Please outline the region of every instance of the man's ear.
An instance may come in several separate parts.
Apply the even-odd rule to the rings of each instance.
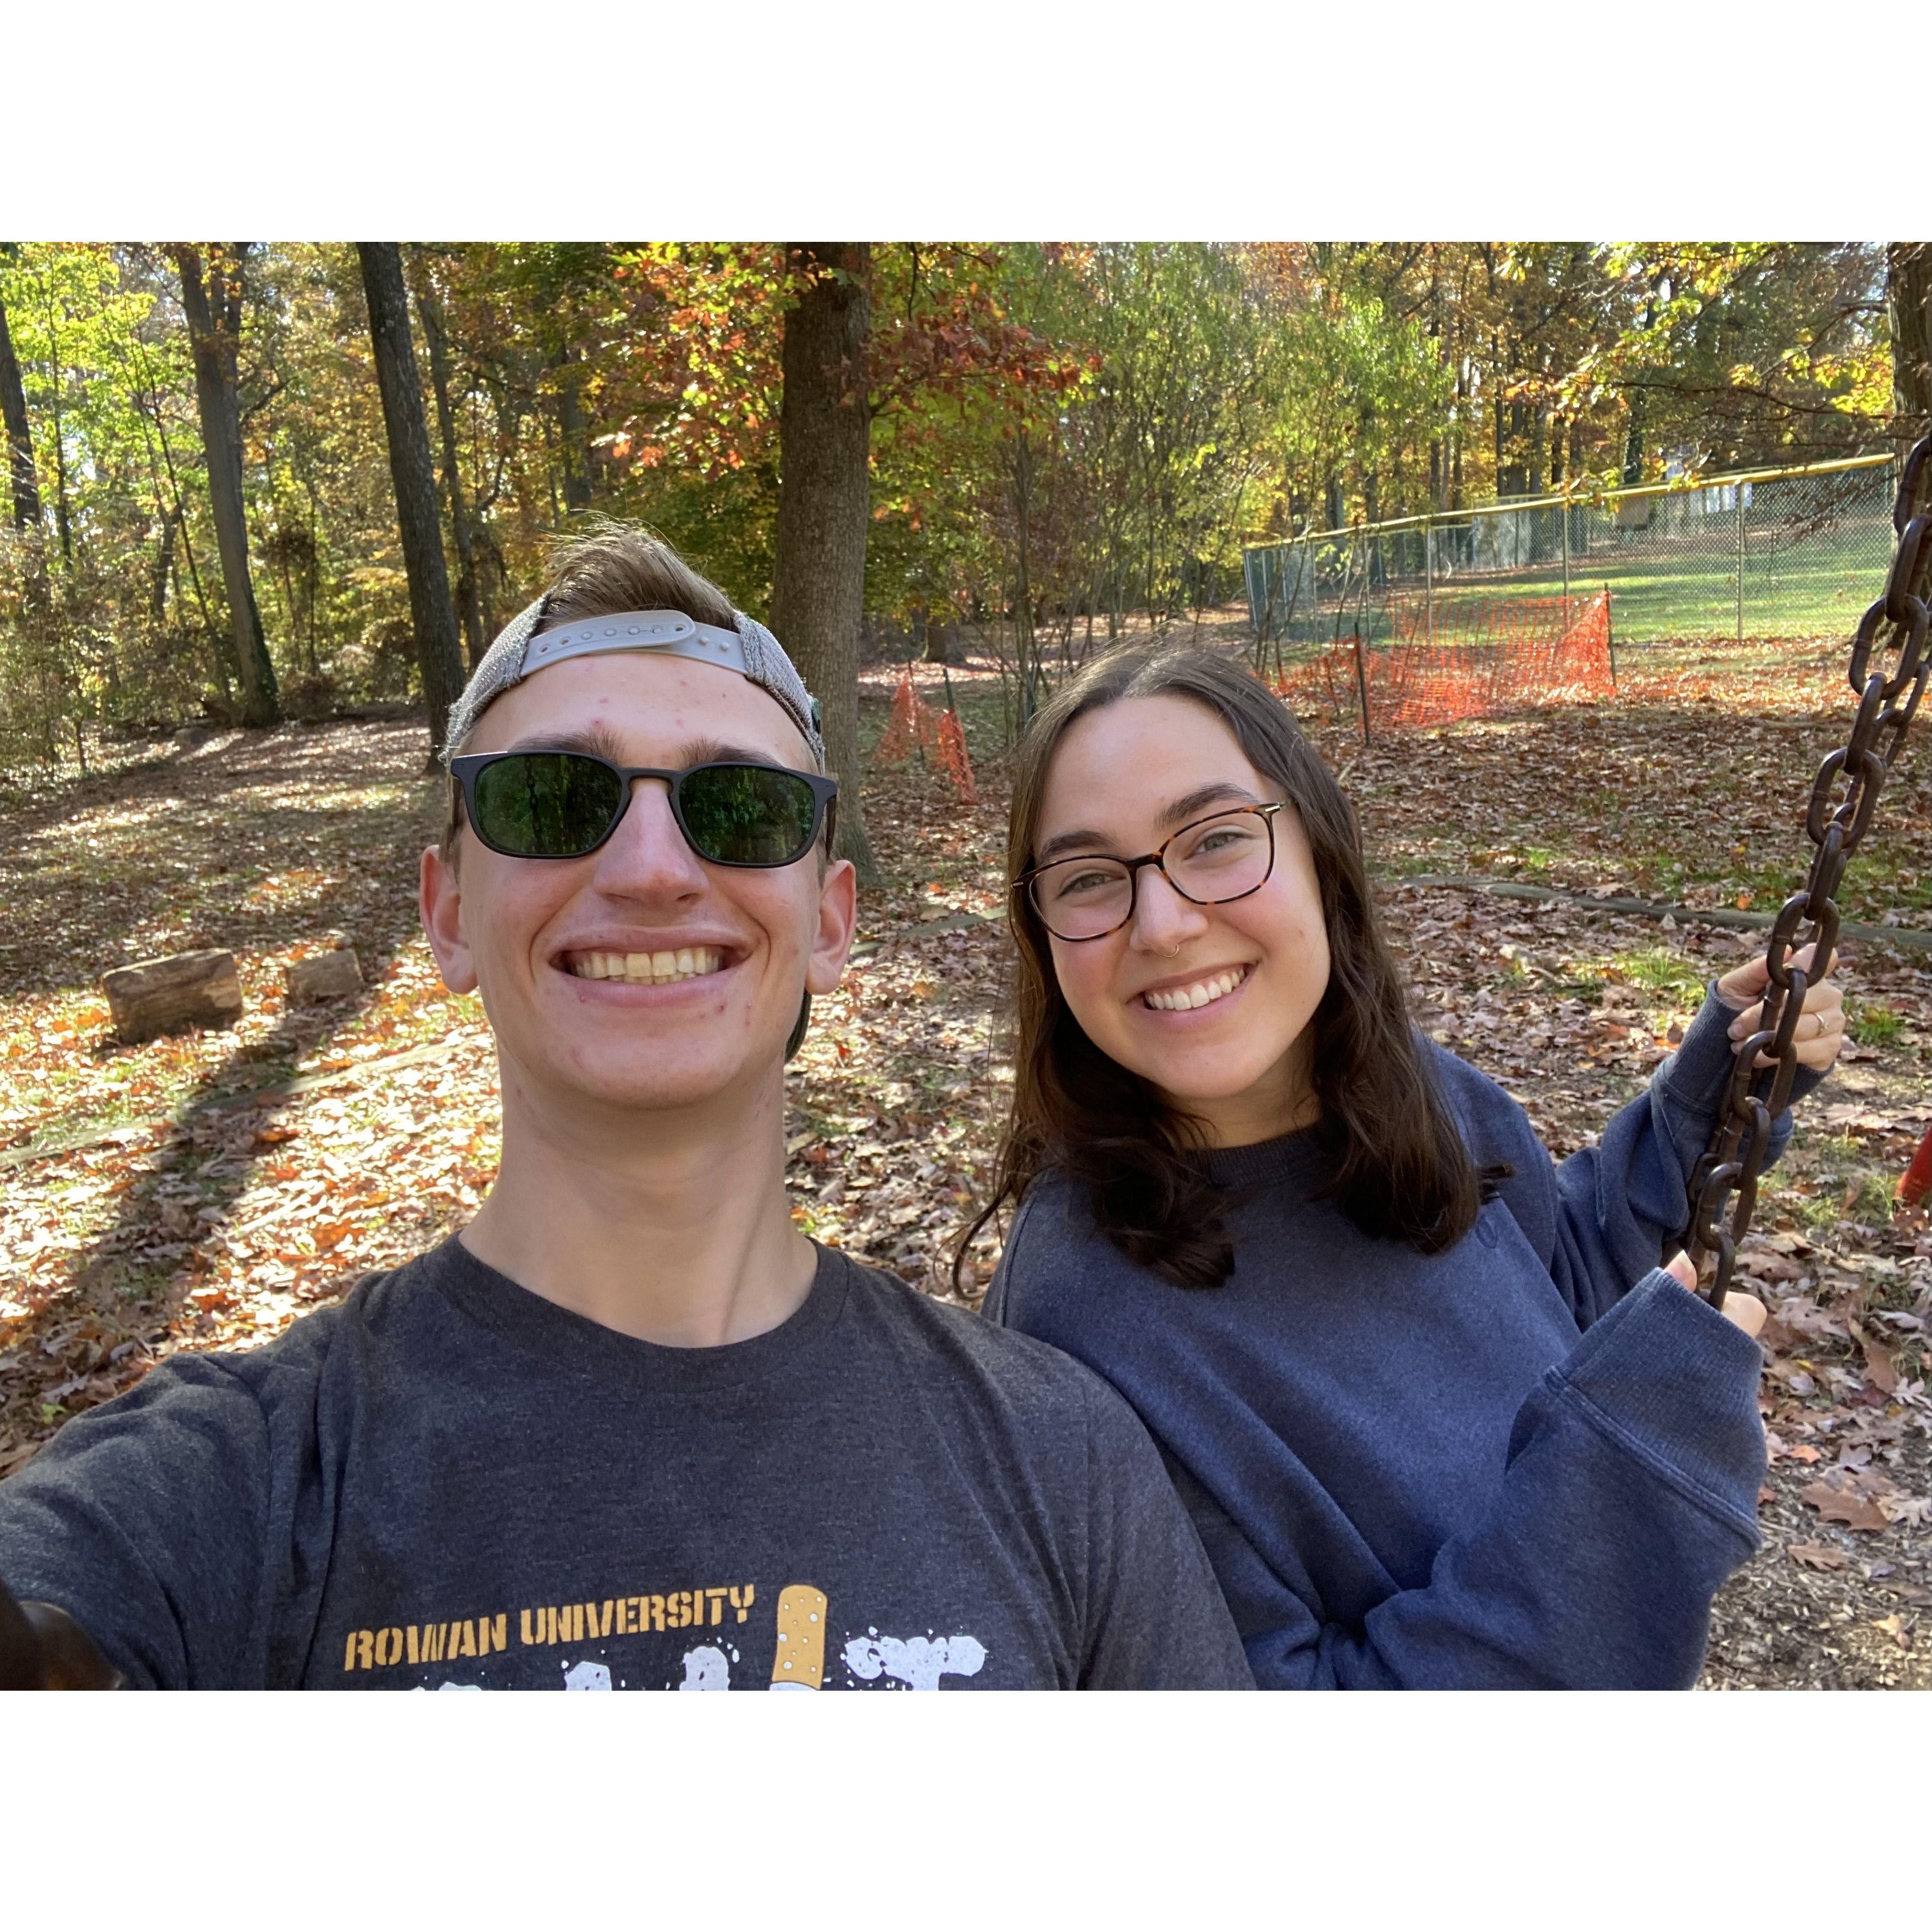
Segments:
[[[856,871],[850,861],[835,859],[827,867],[819,889],[818,926],[806,976],[806,991],[814,994],[827,994],[838,986],[855,935],[856,912]]]
[[[476,991],[478,982],[461,920],[461,890],[456,868],[437,847],[430,845],[422,853],[419,878],[419,911],[422,923],[446,986],[453,992],[465,994]]]

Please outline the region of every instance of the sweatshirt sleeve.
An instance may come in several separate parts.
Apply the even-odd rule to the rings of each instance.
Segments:
[[[1442,1544],[1425,1586],[1394,1593],[1354,1628],[1333,1622],[1284,1582],[1198,1485],[1175,1472],[1225,1592],[1258,1684],[1262,1688],[1688,1688],[1701,1667],[1712,1597],[1757,1544],[1754,1508],[1766,1457],[1756,1401],[1760,1356],[1753,1340],[1660,1270],[1654,1270],[1605,1316],[1526,1400],[1514,1423],[1502,1487],[1486,1520]]]
[[[1556,1166],[1524,1150],[1516,1180],[1504,1184],[1502,1192],[1582,1327],[1594,1322],[1663,1258],[1667,1245],[1679,1244],[1688,1227],[1688,1185],[1724,1103],[1735,1060],[1727,1030],[1737,1011],[1718,997],[1714,982],[1678,1050],[1658,1066],[1648,1088],[1612,1117],[1596,1146],[1581,1150]],[[1789,1108],[1773,1124],[1768,1166],[1780,1156],[1793,1124]],[[1802,1067],[1792,1090],[1794,1101],[1814,1090],[1825,1076]]]
[[[132,1688],[234,1688],[262,1681],[268,1428],[259,1400],[242,1381],[208,1356],[183,1355],[158,1368],[132,1392],[70,1420],[27,1468],[0,1486],[0,1575],[17,1598],[51,1601],[76,1617]]]

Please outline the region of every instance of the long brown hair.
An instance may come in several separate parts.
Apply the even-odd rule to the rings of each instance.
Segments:
[[[1354,811],[1281,701],[1239,664],[1201,647],[1152,643],[1115,650],[1088,665],[1037,714],[1018,753],[1007,857],[1010,883],[1031,866],[1045,784],[1054,753],[1069,727],[1085,714],[1125,698],[1176,695],[1203,705],[1228,725],[1252,766],[1279,787],[1298,814],[1313,856],[1331,957],[1329,982],[1310,1022],[1312,1084],[1321,1110],[1316,1132],[1332,1163],[1324,1190],[1364,1232],[1435,1253],[1454,1245],[1474,1223],[1482,1186],[1410,1020],[1396,966],[1381,934],[1364,866]],[[994,1192],[956,1254],[956,1282],[969,1242],[1003,1206],[1017,1204],[1049,1168],[1085,1186],[1098,1228],[1132,1259],[1184,1288],[1218,1286],[1232,1271],[1234,1256],[1220,1219],[1228,1196],[1208,1175],[1203,1126],[1095,1046],[1078,1025],[1060,990],[1046,934],[1024,891],[1009,891],[1009,917],[1017,946],[1015,1096],[994,1168]]]

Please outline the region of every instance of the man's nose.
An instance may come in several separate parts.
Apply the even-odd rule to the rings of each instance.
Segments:
[[[1138,868],[1135,913],[1130,934],[1136,947],[1153,952],[1171,952],[1206,929],[1207,921],[1202,909],[1178,892],[1158,867],[1150,864]]]
[[[668,782],[660,779],[635,779],[630,804],[612,835],[597,854],[596,884],[600,890],[613,893],[686,896],[704,890],[708,877],[680,830],[671,808]]]

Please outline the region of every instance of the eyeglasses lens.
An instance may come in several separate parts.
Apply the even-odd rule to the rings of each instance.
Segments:
[[[616,772],[592,759],[567,753],[526,753],[503,757],[483,767],[474,782],[474,803],[478,833],[491,845],[514,856],[574,857],[591,850],[607,835],[623,802],[623,782]]]
[[[814,828],[816,802],[812,788],[796,775],[777,769],[752,765],[719,765],[694,770],[683,780],[679,800],[688,835],[698,854],[717,862],[749,866],[778,866],[793,862],[808,850]]]
[[[1273,843],[1268,821],[1260,813],[1244,810],[1210,819],[1186,829],[1166,849],[1162,863],[1166,874],[1177,890],[1196,903],[1211,904],[1238,898],[1258,889],[1270,875]],[[1133,903],[1134,888],[1129,867],[1112,858],[1080,857],[1048,866],[1034,878],[1029,887],[1036,910],[1050,932],[1066,940],[1095,938],[1114,930],[1127,920]]]
[[[1030,889],[1036,911],[1051,932],[1069,940],[1099,937],[1123,923],[1129,914],[1133,891],[1131,874],[1124,866],[1110,860],[1084,858],[1066,861],[1046,868],[1032,880]]]
[[[1167,874],[1181,892],[1200,902],[1212,903],[1244,895],[1261,884],[1268,872],[1271,844],[1268,823],[1257,814],[1244,812],[1223,816],[1187,829],[1168,850],[1165,862]]]

